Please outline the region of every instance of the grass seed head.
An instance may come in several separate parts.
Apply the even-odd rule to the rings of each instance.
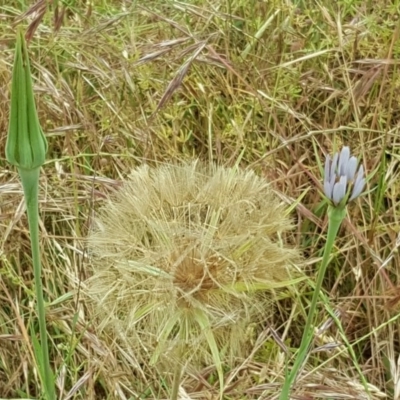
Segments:
[[[293,277],[293,264],[298,258],[296,251],[284,247],[279,240],[279,233],[292,228],[285,207],[274,195],[268,183],[250,171],[219,167],[206,167],[193,163],[179,166],[140,167],[133,171],[121,190],[114,195],[100,212],[89,240],[91,252],[93,256],[94,274],[88,282],[88,293],[102,312],[103,325],[115,328],[133,347],[140,343],[142,352],[147,351],[154,362],[162,354],[171,356],[176,351],[195,361],[213,360],[212,346],[216,346],[222,358],[240,355],[246,335],[248,323],[264,319],[269,313],[271,298],[269,290],[291,284]]]

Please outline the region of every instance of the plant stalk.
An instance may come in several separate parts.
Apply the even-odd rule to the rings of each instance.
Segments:
[[[346,207],[335,207],[329,206],[328,213],[329,222],[328,225],[327,240],[325,246],[320,269],[318,273],[317,280],[303,334],[301,343],[293,366],[289,374],[285,376],[285,380],[279,400],[289,400],[292,386],[296,379],[298,373],[306,358],[313,336],[313,330],[312,328],[319,297],[331,253],[335,239],[342,222],[346,215]]]
[[[36,168],[32,170],[19,169],[22,184],[26,201],[27,212],[30,234],[32,256],[37,310],[38,317],[40,338],[41,360],[37,360],[40,371],[40,374],[45,393],[45,398],[49,400],[56,400],[53,374],[50,366],[49,355],[45,312],[45,307],[41,275],[41,264],[40,257],[38,216],[38,193],[40,168]]]
[[[172,387],[171,396],[171,400],[176,400],[178,399],[179,389],[181,381],[182,369],[181,361],[179,358],[179,360],[176,364],[174,371],[173,385]]]

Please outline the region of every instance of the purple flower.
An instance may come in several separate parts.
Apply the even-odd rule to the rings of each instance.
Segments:
[[[365,184],[364,169],[361,164],[357,172],[358,161],[356,157],[351,156],[349,147],[345,146],[340,152],[334,154],[333,159],[328,155],[326,159],[324,179],[324,192],[327,198],[336,206],[344,202],[350,201],[358,197],[363,191]]]

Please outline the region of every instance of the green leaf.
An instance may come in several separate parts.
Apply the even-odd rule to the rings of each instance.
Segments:
[[[165,348],[165,345],[168,338],[173,329],[178,322],[180,318],[180,314],[178,313],[174,315],[168,320],[168,323],[164,326],[160,336],[158,340],[158,344],[151,358],[150,363],[152,365],[154,365],[158,360],[160,355]]]
[[[197,309],[194,313],[194,317],[196,321],[200,327],[207,340],[213,359],[216,366],[220,384],[220,397],[222,400],[224,385],[224,378],[221,359],[220,358],[219,350],[207,316],[202,310]]]

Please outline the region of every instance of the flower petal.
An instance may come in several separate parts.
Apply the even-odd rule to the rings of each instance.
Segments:
[[[332,186],[330,182],[326,180],[324,180],[324,192],[326,197],[330,200],[332,200]]]
[[[349,181],[353,181],[356,171],[358,163],[358,162],[357,158],[353,156],[353,157],[350,158],[347,164],[346,171],[347,178]]]
[[[364,169],[363,165],[360,165],[360,167],[357,174],[356,181],[364,177]]]
[[[344,146],[346,147],[343,147],[340,153],[338,169],[340,176],[346,175],[347,164],[348,164],[350,156],[350,150],[348,146]]]
[[[328,153],[326,158],[324,172],[324,181],[330,181],[330,172],[331,158]]]
[[[332,200],[336,205],[340,203],[345,196],[346,194],[347,181],[347,177],[344,175],[345,176],[341,176],[339,182],[336,183],[333,188]]]
[[[353,187],[352,194],[349,200],[349,201],[353,200],[358,197],[360,196],[360,195],[363,191],[365,184],[365,178],[362,178],[358,183],[358,184]]]
[[[337,171],[337,167],[339,155],[338,153],[335,153],[333,157],[333,159],[330,168],[330,179],[332,179],[332,177],[336,175]]]
[[[364,177],[364,170],[363,165],[361,165],[358,171],[355,181],[353,185],[353,188],[351,196],[349,200],[350,201],[358,197],[362,192],[364,188],[366,181]]]

